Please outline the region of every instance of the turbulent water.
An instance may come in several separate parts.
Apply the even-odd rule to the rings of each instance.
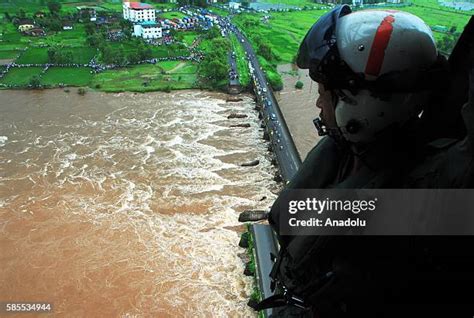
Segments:
[[[141,94],[124,93],[118,94],[89,93],[84,96],[59,90],[48,90],[40,92],[16,91],[0,91],[0,301],[41,301],[53,303],[55,315],[73,317],[135,316],[140,317],[198,317],[223,316],[246,317],[255,315],[246,305],[252,286],[251,280],[242,275],[243,265],[239,255],[237,213],[247,208],[267,208],[275,197],[276,186],[272,180],[275,171],[268,159],[253,102],[249,96],[243,96],[243,102],[225,103],[226,95],[194,91]],[[232,112],[249,114],[245,119],[226,119]],[[257,167],[241,167],[240,163],[260,159]],[[229,127],[241,123],[250,123],[250,128]]]

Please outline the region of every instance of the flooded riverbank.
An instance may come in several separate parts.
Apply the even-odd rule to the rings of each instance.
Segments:
[[[54,312],[57,316],[78,317],[132,316],[141,317],[199,317],[222,316],[247,317],[256,315],[246,305],[252,286],[252,280],[242,275],[243,265],[237,254],[243,251],[237,247],[239,235],[238,213],[247,208],[269,208],[278,186],[272,181],[275,170],[269,162],[252,97],[244,95],[239,103],[225,103],[226,94],[195,91],[181,91],[170,93],[122,94],[88,93],[84,96],[59,90],[39,91],[0,91],[0,244],[2,248],[0,301],[41,301],[54,303]],[[245,113],[250,117],[242,119],[226,119],[230,113]],[[260,159],[257,167],[241,167],[240,163]],[[250,128],[230,127],[239,123],[250,123]]]

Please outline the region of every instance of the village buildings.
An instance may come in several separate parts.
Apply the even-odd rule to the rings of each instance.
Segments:
[[[155,10],[151,5],[145,3],[137,2],[123,2],[123,18],[132,22],[136,22],[153,21],[153,23],[156,19],[156,15]]]
[[[134,24],[134,30],[133,35],[139,37],[141,37],[145,39],[155,39],[160,38],[163,36],[162,32],[162,28],[155,22],[150,21],[147,21],[136,24]]]

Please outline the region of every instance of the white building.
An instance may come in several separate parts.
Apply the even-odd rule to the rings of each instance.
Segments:
[[[153,23],[156,19],[155,10],[151,5],[145,3],[135,2],[123,2],[123,15],[124,19],[134,22],[153,21]]]
[[[145,21],[134,25],[134,30],[133,35],[139,37],[141,37],[145,39],[154,39],[161,38],[162,36],[162,29],[157,23],[149,21]]]
[[[235,10],[239,9],[241,4],[239,2],[235,2],[231,1],[230,3],[229,1],[229,5],[228,3],[230,9],[235,9]]]

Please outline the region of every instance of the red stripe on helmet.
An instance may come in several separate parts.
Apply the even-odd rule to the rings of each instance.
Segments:
[[[383,62],[385,54],[385,51],[388,45],[393,29],[393,23],[396,19],[391,15],[387,15],[383,20],[377,29],[373,43],[371,49],[365,71],[366,74],[375,76],[379,75]]]

